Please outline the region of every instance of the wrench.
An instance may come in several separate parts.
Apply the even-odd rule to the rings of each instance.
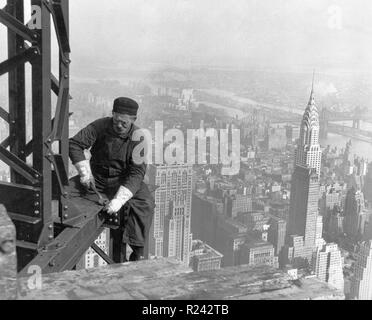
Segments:
[[[97,195],[99,199],[98,203],[103,206],[106,206],[109,202],[109,200],[104,198],[103,197],[98,191],[94,182],[92,182],[91,185],[93,192]]]

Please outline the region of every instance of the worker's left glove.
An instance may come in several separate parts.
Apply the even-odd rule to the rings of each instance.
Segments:
[[[118,191],[114,198],[109,202],[105,208],[105,209],[109,215],[115,214],[116,213],[120,211],[120,210],[133,196],[132,192],[130,190],[123,186],[121,186]]]

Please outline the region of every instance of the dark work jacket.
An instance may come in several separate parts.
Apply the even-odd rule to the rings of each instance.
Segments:
[[[136,226],[128,226],[132,229],[137,229],[142,235],[137,232],[129,232],[129,243],[136,245],[141,245],[144,240],[145,234],[150,226],[152,219],[147,219],[153,215],[154,203],[154,199],[147,186],[143,181],[146,172],[147,164],[138,165],[133,161],[132,154],[134,149],[140,142],[132,141],[133,132],[139,128],[133,125],[126,137],[119,136],[113,129],[113,122],[112,118],[103,118],[92,123],[82,130],[69,141],[70,157],[73,164],[85,160],[84,150],[90,150],[92,156],[90,162],[93,174],[95,178],[97,189],[106,194],[111,200],[121,185],[127,188],[135,195],[128,203],[131,208],[131,214],[136,216],[135,221]]]

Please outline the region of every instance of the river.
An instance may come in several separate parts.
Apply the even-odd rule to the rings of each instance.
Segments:
[[[329,145],[332,147],[345,148],[347,142],[351,140],[352,142],[352,147],[351,149],[352,153],[358,156],[372,161],[372,144],[340,135],[331,133],[329,133],[327,139],[319,141],[324,148]],[[284,106],[280,106],[264,103],[259,103],[251,99],[236,96],[233,92],[215,89],[207,89],[202,91],[211,95],[219,96],[225,98],[229,98],[239,103],[243,103],[255,106],[261,106],[272,109],[292,112],[298,114],[303,114],[304,110],[292,109]],[[227,111],[230,116],[241,119],[247,115],[243,110],[205,101],[200,102],[210,107],[223,109]],[[372,132],[372,123],[361,121],[361,130],[367,130]],[[352,121],[343,121],[339,122],[335,122],[333,123],[345,125],[352,127]]]

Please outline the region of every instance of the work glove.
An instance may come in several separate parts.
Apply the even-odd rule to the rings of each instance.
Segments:
[[[105,208],[105,209],[109,215],[112,215],[119,212],[120,210],[133,196],[132,192],[130,190],[123,186],[121,186],[113,199],[109,202]]]
[[[95,182],[94,177],[92,173],[89,160],[85,160],[75,164],[75,166],[79,174],[80,178],[80,182],[86,189],[90,189],[93,184],[94,186]]]

